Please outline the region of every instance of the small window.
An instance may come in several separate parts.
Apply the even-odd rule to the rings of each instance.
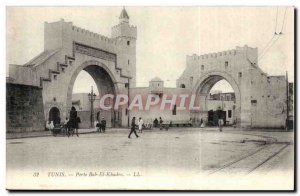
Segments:
[[[185,88],[185,84],[181,84],[180,87],[181,88]]]
[[[251,103],[257,103],[257,100],[251,100]]]
[[[127,41],[127,45],[129,46],[130,45],[130,41]]]
[[[231,99],[230,100],[230,95],[227,95],[226,97],[226,101],[230,101]]]
[[[128,66],[130,64],[130,60],[128,60]]]
[[[74,62],[70,61],[69,60],[69,65],[73,66],[72,65],[72,63]]]
[[[228,61],[225,61],[225,68],[229,67],[228,66]]]
[[[130,83],[125,83],[125,88],[128,88],[129,84]]]
[[[55,75],[53,76],[54,80],[57,80],[57,75]]]
[[[231,118],[232,116],[232,110],[228,110],[228,118]]]
[[[62,70],[63,74],[65,71],[65,69],[63,67]]]
[[[204,70],[204,65],[201,65],[201,70]]]
[[[157,85],[159,86],[159,82]]]
[[[190,77],[190,84],[193,84],[193,77]]]
[[[128,114],[128,109],[126,108],[125,113],[126,117]]]
[[[257,104],[257,100],[251,100],[251,104],[252,106],[256,106]]]
[[[239,72],[239,77],[242,77],[242,72]]]

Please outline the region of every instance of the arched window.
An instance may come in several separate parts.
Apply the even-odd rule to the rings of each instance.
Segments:
[[[228,66],[228,61],[225,61],[225,68],[229,67]]]

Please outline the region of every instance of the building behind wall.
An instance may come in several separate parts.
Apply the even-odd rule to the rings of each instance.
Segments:
[[[225,115],[226,121],[226,125],[233,125],[235,122],[234,115],[235,111],[235,94],[233,93],[225,93],[217,92],[219,93],[210,94],[208,99],[207,100],[207,110],[210,111],[215,111],[220,110],[224,111],[226,116]]]

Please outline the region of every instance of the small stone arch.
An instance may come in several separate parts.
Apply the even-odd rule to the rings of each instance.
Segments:
[[[185,84],[180,84],[180,88],[186,88]]]
[[[54,106],[55,107],[51,107],[48,113],[48,121],[51,121],[49,122],[53,121],[53,124],[60,124],[61,120],[61,116],[59,108],[58,108]]]

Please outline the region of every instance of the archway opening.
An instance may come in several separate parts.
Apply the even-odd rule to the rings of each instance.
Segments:
[[[80,117],[81,123],[79,124],[79,128],[93,128],[95,125],[95,121],[101,121],[103,118],[106,122],[107,127],[114,127],[118,126],[121,121],[116,113],[113,109],[109,110],[102,110],[100,107],[100,100],[103,95],[107,94],[111,94],[115,95],[115,89],[113,80],[107,71],[102,67],[98,65],[88,65],[79,70],[77,75],[75,76],[72,91],[71,99],[72,105],[76,108],[78,116]],[[95,96],[90,96],[92,90]],[[111,102],[114,100],[108,100]]]
[[[235,82],[230,76],[218,74],[212,74],[205,77],[202,77],[198,84],[198,87],[196,92],[199,99],[200,109],[199,113],[195,114],[195,118],[199,118],[199,122],[203,122],[207,126],[218,126],[218,119],[222,117],[225,126],[235,126],[238,124],[240,117],[240,94],[238,86]]]
[[[235,103],[236,105],[235,97],[235,93],[231,85],[225,79],[221,79],[221,80],[215,83],[211,88],[206,98],[206,106],[208,113],[207,112],[208,117],[207,122],[208,126],[217,126],[218,124],[218,118],[222,118],[224,123],[224,126],[231,126],[236,124],[234,114],[235,116]]]
[[[49,119],[50,123],[52,120],[54,125],[59,124],[60,124],[61,121],[60,116],[60,112],[58,108],[56,107],[52,107],[49,112]]]

